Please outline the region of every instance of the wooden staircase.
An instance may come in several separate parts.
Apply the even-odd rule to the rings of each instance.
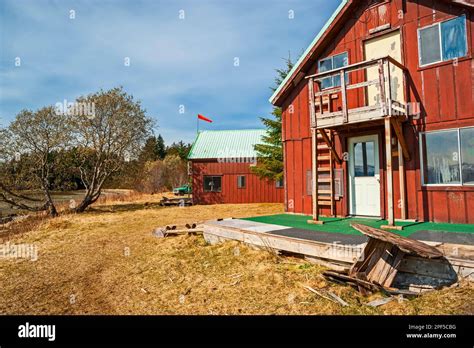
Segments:
[[[317,172],[317,188],[318,206],[322,207],[329,206],[331,207],[331,215],[333,216],[335,212],[334,187],[334,167],[333,160],[330,149],[323,137],[322,134],[318,133],[317,138]],[[333,140],[332,130],[325,131],[329,139]]]

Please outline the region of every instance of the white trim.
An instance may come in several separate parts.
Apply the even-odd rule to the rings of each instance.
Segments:
[[[464,15],[454,17],[431,24],[417,29],[418,43],[419,68],[427,67],[431,65],[438,64],[444,62],[448,62],[452,61],[469,56],[469,46],[467,24],[467,18],[466,14],[462,14]],[[441,30],[441,23],[456,19],[464,16],[465,34],[466,53],[464,56],[452,58],[444,60],[443,57],[443,46]],[[420,31],[434,26],[438,26],[439,45],[440,53],[440,60],[424,64],[421,63],[421,59],[422,59],[420,50],[421,46],[420,41],[421,40]]]
[[[474,184],[466,184],[463,182],[462,169],[462,162],[461,139],[461,130],[464,129],[474,128],[474,126],[466,126],[464,127],[457,127],[438,130],[433,130],[429,131],[419,132],[420,135],[419,140],[420,164],[421,185],[424,187],[453,187],[474,186]],[[425,184],[424,168],[423,145],[422,139],[425,134],[436,133],[448,132],[457,131],[458,157],[460,179],[460,183],[446,184]]]
[[[355,206],[354,197],[354,180],[355,176],[354,169],[354,151],[353,147],[354,143],[359,142],[370,141],[374,141],[374,177],[378,176],[379,188],[379,214],[371,217],[381,218],[382,214],[382,208],[380,202],[382,186],[380,183],[380,171],[381,155],[379,149],[379,143],[380,139],[378,134],[370,134],[370,135],[350,137],[348,139],[349,160],[348,165],[348,169],[349,191],[348,189],[349,215],[357,216],[354,214],[354,204]]]
[[[320,62],[323,61],[331,59],[332,65],[332,66],[331,70],[323,71],[325,72],[338,69],[338,70],[342,68],[334,68],[334,57],[336,57],[342,55],[346,55],[346,59],[344,60],[348,63],[347,64],[342,66],[344,67],[349,66],[349,50],[348,52],[347,50],[340,53],[331,55],[321,59],[317,60],[318,72],[319,74],[320,72]],[[332,85],[328,87],[320,89],[322,90],[326,90],[339,87],[334,85],[334,81],[333,79],[338,76],[338,73],[333,74],[335,75],[330,75],[321,79],[319,79],[320,82],[330,77],[332,81]],[[349,80],[349,73],[345,72],[345,77],[347,73],[347,80]],[[346,85],[350,85],[349,81],[346,81]],[[342,80],[341,83],[342,85]]]

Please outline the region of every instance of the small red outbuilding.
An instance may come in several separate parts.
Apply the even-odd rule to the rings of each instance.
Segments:
[[[262,142],[262,137],[266,131],[259,129],[244,130],[201,131],[198,135],[189,154],[190,168],[192,178],[193,198],[193,204],[245,203],[264,203],[283,202],[284,197],[283,182],[276,182],[271,180],[261,179],[251,171],[251,167],[257,164],[257,154],[253,146]]]

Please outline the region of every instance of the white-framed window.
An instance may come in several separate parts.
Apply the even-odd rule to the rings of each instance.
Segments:
[[[237,187],[240,188],[245,188],[246,186],[246,176],[244,175],[241,175],[237,176]]]
[[[422,183],[426,186],[434,185],[443,186],[451,186],[474,185],[474,127],[461,128],[427,132],[421,133],[420,140],[420,144]]]
[[[222,188],[222,176],[204,176],[204,191],[207,192],[221,192]]]
[[[428,26],[418,29],[418,39],[419,61],[419,66],[424,66],[436,63],[466,56],[468,53],[468,45],[466,23],[466,15],[447,20]]]
[[[322,73],[326,71],[337,69],[348,65],[348,51],[343,53],[332,56],[319,60],[318,65],[318,73]],[[320,81],[321,85],[321,89],[325,89],[330,88],[337,87],[341,85],[341,79],[339,73],[322,79]],[[348,82],[348,75],[346,72],[346,82]]]

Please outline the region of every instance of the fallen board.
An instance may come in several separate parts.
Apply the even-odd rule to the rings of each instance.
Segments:
[[[399,249],[408,254],[417,255],[428,258],[439,258],[443,257],[443,253],[434,247],[427,244],[414,239],[409,239],[391,232],[386,231],[372,227],[360,224],[354,223],[350,225],[358,231],[372,238],[390,243],[397,246]]]

